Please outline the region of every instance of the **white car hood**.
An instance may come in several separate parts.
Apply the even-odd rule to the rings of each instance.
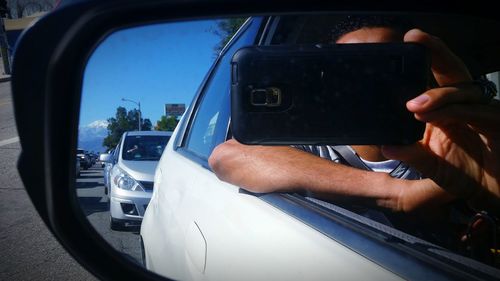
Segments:
[[[152,182],[154,179],[154,175],[155,171],[158,161],[131,161],[121,160],[117,165],[136,180],[141,181],[148,181]]]

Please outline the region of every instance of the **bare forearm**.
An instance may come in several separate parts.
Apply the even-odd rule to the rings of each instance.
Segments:
[[[362,200],[372,204],[393,209],[397,206],[399,190],[395,186],[393,179],[384,173],[369,172],[338,164],[290,147],[252,146],[242,145],[234,141],[230,141],[216,148],[210,159],[210,165],[220,179],[242,187],[253,192],[284,192],[308,190],[320,197],[336,200],[349,197],[353,199]]]
[[[328,165],[320,163],[310,163],[309,168],[312,176],[303,178],[304,181],[301,186],[311,192],[315,197],[333,200],[346,200],[354,201],[370,205],[374,205],[395,210],[398,208],[398,199],[401,190],[401,186],[397,184],[397,180],[393,179],[387,173],[379,173],[366,171],[334,163],[328,163]],[[328,160],[318,159],[324,161]]]

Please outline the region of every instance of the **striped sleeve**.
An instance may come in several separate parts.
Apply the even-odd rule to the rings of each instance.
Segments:
[[[305,151],[320,157],[324,159],[327,159],[335,162],[339,164],[340,160],[338,156],[330,146],[324,146],[304,145],[292,145],[292,147]]]

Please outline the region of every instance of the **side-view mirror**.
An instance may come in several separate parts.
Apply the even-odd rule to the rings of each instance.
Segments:
[[[111,155],[107,153],[102,153],[104,154],[100,154],[99,159],[100,163],[101,162],[111,163],[112,161]]]
[[[364,207],[352,202],[323,201],[301,192],[252,193],[237,185],[221,181],[211,168],[209,162],[212,150],[233,137],[231,125],[231,79],[239,75],[237,68],[231,69],[231,61],[237,50],[256,45],[323,44],[331,41],[331,27],[351,13],[403,13],[404,5],[398,2],[370,6],[357,12],[337,1],[281,1],[277,0],[231,1],[90,0],[86,1],[69,1],[24,32],[15,54],[12,81],[12,89],[18,133],[22,149],[18,164],[20,176],[40,216],[58,240],[78,261],[99,278],[107,280],[162,280],[166,278],[202,280],[325,280],[337,275],[340,279],[408,280],[494,280],[500,276],[500,270],[481,260],[426,240],[445,236],[421,234],[421,225],[397,228],[407,218]],[[434,3],[433,8],[422,5],[407,13],[422,21],[422,29],[434,31],[455,49],[474,76],[500,72],[499,40],[494,36],[500,29],[498,14],[476,12],[484,6],[471,4],[470,15],[444,4]],[[280,120],[268,122],[268,112],[278,111],[276,91],[255,91],[254,109],[248,111],[249,116],[262,115],[261,121],[272,132],[290,116],[280,115]],[[78,147],[91,151],[119,151],[99,155],[101,167],[82,160],[82,175],[76,177],[74,158]],[[288,68],[298,72],[295,84],[304,84],[302,80],[330,77],[314,63],[310,67],[315,78],[294,65]],[[500,250],[496,247],[486,248],[486,258]],[[83,126],[97,138],[83,138]],[[358,85],[363,82],[363,76],[352,75]],[[428,12],[433,16],[421,16],[413,11]],[[281,71],[276,73],[278,83],[282,83]],[[324,120],[320,117],[315,125],[322,127]],[[305,117],[317,107],[311,106]],[[436,16],[434,11],[447,12]],[[312,139],[311,144],[322,143]]]

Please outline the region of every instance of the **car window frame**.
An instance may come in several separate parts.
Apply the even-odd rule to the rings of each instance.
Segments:
[[[176,136],[173,149],[185,157],[207,169],[211,170],[208,164],[208,159],[186,148],[190,133],[193,127],[193,123],[202,104],[203,99],[210,88],[211,82],[216,74],[218,68],[224,57],[228,55],[228,52],[234,44],[240,40],[245,31],[246,31],[250,28],[256,28],[252,25],[257,25],[257,27],[261,29],[257,31],[254,40],[254,44],[258,44],[261,39],[263,28],[261,22],[267,20],[268,17],[249,17],[242,25],[222,50],[207,73],[191,103],[191,105],[186,112],[186,116],[181,121],[178,125],[179,127],[179,131]],[[223,130],[217,130],[217,136],[214,136],[223,142],[226,138],[227,134],[227,129]]]
[[[114,165],[118,163],[120,156],[120,155],[122,140],[125,138],[126,134],[125,132],[120,139],[114,150],[113,155],[113,160],[112,164]]]

